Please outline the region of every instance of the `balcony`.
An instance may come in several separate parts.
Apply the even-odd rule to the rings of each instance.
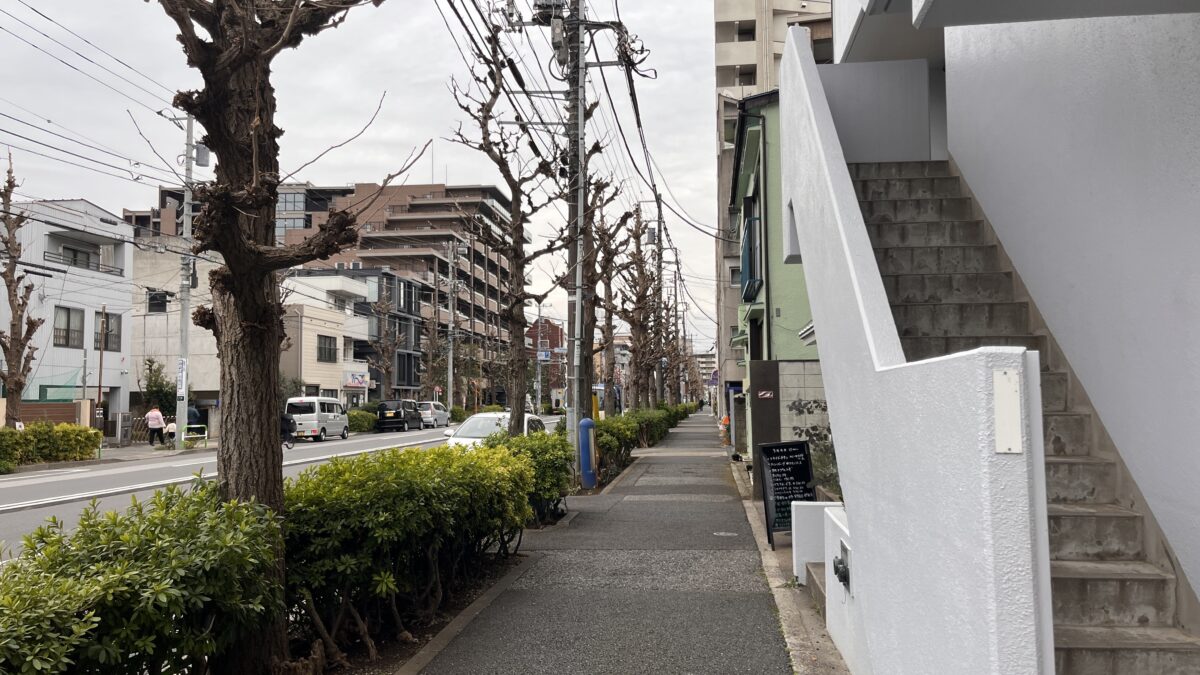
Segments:
[[[94,333],[94,349],[98,351],[118,352],[121,351],[121,337],[120,333],[110,333],[105,336],[98,332]]]
[[[743,66],[752,66],[757,64],[757,55],[756,51],[758,43],[753,41],[745,41],[741,42],[728,42],[716,44],[716,67]]]
[[[48,251],[43,254],[45,261],[94,271],[117,276],[124,276],[124,270],[121,268],[92,261],[89,259],[83,259],[73,256],[65,256],[59,253]]]

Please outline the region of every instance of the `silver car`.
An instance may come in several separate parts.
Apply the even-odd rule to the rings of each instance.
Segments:
[[[435,428],[449,425],[449,419],[450,415],[448,410],[442,403],[434,401],[423,401],[418,403],[418,409],[420,413],[422,421],[422,428],[430,427]]]

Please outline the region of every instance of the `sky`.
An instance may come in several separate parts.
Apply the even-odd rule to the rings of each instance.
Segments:
[[[6,64],[0,87],[0,151],[10,147],[24,198],[58,199],[85,198],[118,215],[122,208],[145,209],[155,204],[157,185],[171,182],[164,160],[174,165],[183,152],[184,134],[155,112],[168,108],[172,90],[200,87],[199,74],[187,67],[174,26],[157,3],[134,0],[3,0],[0,4],[0,63]],[[281,165],[287,173],[362,129],[386,91],[380,116],[358,140],[332,152],[293,178],[325,186],[378,181],[398,168],[413,149],[432,139],[432,149],[405,179],[407,183],[495,184],[501,181],[490,163],[474,152],[445,140],[463,118],[447,87],[451,76],[464,77],[467,69],[437,8],[444,0],[388,0],[380,6],[354,9],[345,23],[277,56],[272,75],[278,101],[277,124],[282,128]],[[712,3],[693,0],[626,1],[620,8],[622,20],[651,53],[644,67],[657,70],[657,79],[638,79],[637,88],[650,149],[665,181],[664,198],[705,228],[716,223],[716,163]],[[716,333],[714,304],[712,239],[667,213],[667,228],[679,252],[689,296],[689,326],[698,352],[710,349]],[[626,205],[653,196],[630,167],[630,159],[615,133],[614,112],[608,108],[596,67],[590,69],[597,96],[604,102],[588,133],[610,144],[596,167],[626,183]],[[504,43],[538,84],[533,64],[551,58],[545,30],[532,26]],[[640,168],[645,172],[622,71],[607,69],[608,83]],[[591,0],[590,19],[614,19],[614,0]],[[562,320],[566,315],[566,292],[553,294],[544,314]],[[564,262],[542,264],[534,280],[536,290],[548,288],[549,272],[565,268]],[[29,151],[42,152],[126,177],[122,179],[38,156]],[[39,145],[35,140],[114,165],[107,167]],[[538,224],[546,233],[563,219],[553,209]],[[603,37],[596,42],[602,58],[612,58],[612,42]],[[134,167],[109,152],[144,163]],[[83,140],[90,148],[47,133]],[[544,102],[547,113],[558,103]],[[30,10],[34,7],[59,25]]]

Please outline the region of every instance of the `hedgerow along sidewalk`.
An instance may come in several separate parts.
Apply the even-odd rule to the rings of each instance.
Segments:
[[[569,508],[576,513],[569,523],[542,531],[527,530],[522,550],[536,555],[524,572],[430,662],[424,673],[791,673],[791,667],[771,593],[763,577],[760,557],[724,452],[719,448],[711,416],[700,414],[683,421],[657,448],[640,451],[638,460],[611,489],[597,496],[568,498]]]

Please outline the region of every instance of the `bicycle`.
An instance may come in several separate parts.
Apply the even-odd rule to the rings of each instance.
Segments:
[[[282,446],[284,449],[289,450],[293,449],[295,445],[295,440],[294,435],[290,434],[281,436]]]

